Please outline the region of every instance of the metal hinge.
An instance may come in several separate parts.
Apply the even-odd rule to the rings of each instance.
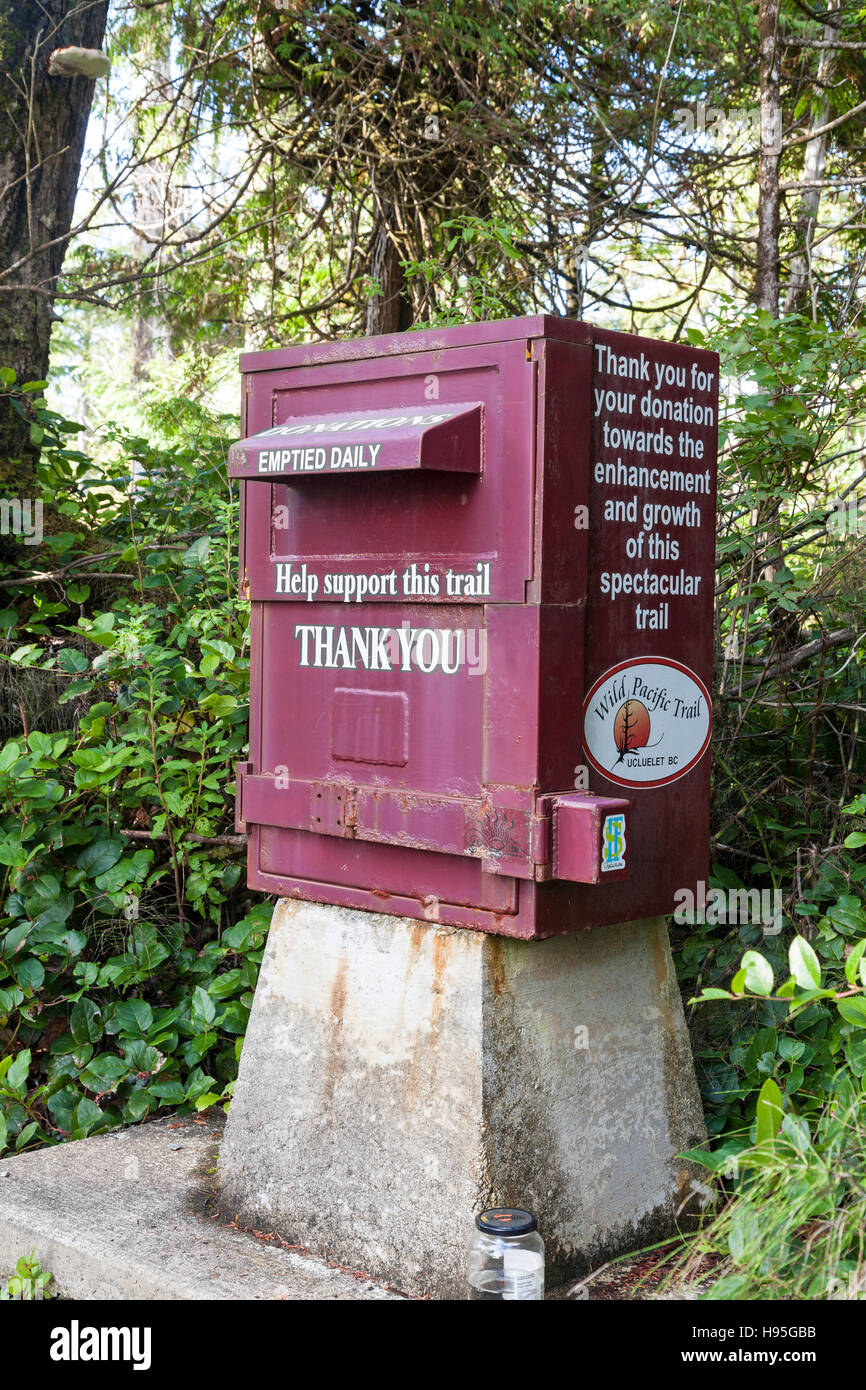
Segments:
[[[532,815],[531,828],[530,857],[535,881],[541,882],[549,880],[552,876],[551,855],[551,816],[543,810],[541,800],[536,804],[536,812]]]
[[[235,764],[235,832],[241,834],[248,834],[248,827],[243,815],[243,779],[252,771],[252,763],[248,761],[242,761]]]

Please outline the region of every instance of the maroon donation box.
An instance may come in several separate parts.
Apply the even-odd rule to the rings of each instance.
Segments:
[[[241,593],[252,601],[251,751],[238,776],[238,825],[249,834],[249,884],[256,889],[521,937],[541,937],[671,912],[678,889],[695,887],[707,872],[718,370],[715,354],[551,317],[530,318],[248,354],[242,359],[245,438],[230,450],[229,467],[243,494]]]

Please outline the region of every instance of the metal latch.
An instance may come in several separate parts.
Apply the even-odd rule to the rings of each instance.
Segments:
[[[537,804],[539,827],[537,833],[539,850],[548,849],[548,860],[539,862],[535,877],[596,884],[628,877],[629,827],[630,803],[625,799],[596,796],[586,793],[563,793],[540,796]],[[544,845],[544,835],[550,836],[548,844]],[[548,828],[541,829],[545,820]]]

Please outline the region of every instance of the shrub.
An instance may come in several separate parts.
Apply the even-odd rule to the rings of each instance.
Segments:
[[[5,659],[10,671],[66,686],[57,703],[66,713],[66,727],[24,728],[0,748],[0,864],[5,868],[0,927],[0,1149],[76,1138],[147,1116],[162,1107],[202,1109],[229,1097],[271,912],[268,903],[250,904],[243,884],[242,839],[232,833],[233,763],[245,753],[248,675],[246,606],[235,598],[236,512],[224,466],[224,437],[214,423],[183,402],[169,423],[176,435],[165,448],[108,430],[113,459],[99,468],[67,445],[69,430],[35,395],[32,408],[45,437],[39,480],[55,523],[44,544],[53,557],[36,580],[9,565],[1,579],[10,598],[2,618],[13,643]]]
[[[773,1135],[739,1155],[739,1176],[721,1211],[689,1241],[687,1251],[674,1262],[673,1280],[703,1287],[701,1297],[708,1300],[861,1300],[866,1298],[866,1127],[860,1090],[844,1072],[836,1077],[831,1094],[812,1123],[788,1116],[777,1134],[775,1115],[767,1116]]]

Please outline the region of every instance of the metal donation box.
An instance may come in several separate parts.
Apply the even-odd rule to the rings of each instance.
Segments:
[[[249,833],[249,884],[260,890],[522,937],[541,937],[670,912],[677,889],[696,885],[707,869],[718,368],[716,355],[552,317],[531,318],[249,354],[242,359],[245,438],[229,451],[229,472],[242,482],[241,593],[252,601],[251,753],[238,772],[238,825]]]

